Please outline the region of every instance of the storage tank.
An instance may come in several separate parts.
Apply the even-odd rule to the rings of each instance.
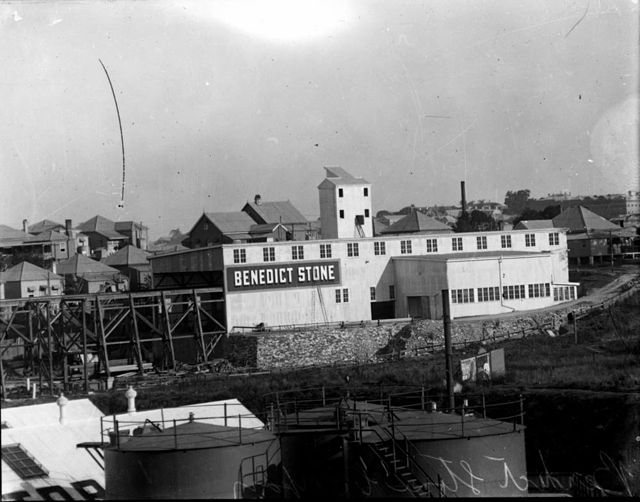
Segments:
[[[163,430],[153,427],[144,428],[139,435],[121,436],[105,449],[105,483],[106,499],[185,499],[254,497],[265,489],[279,484],[277,477],[280,455],[279,445],[274,434],[269,431],[208,424],[195,421],[192,421]]]

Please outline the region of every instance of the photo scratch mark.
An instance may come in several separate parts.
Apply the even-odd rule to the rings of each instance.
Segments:
[[[564,37],[566,39],[571,33],[585,18],[586,17],[589,10],[589,3],[591,2],[587,2],[587,5],[585,10],[582,16],[578,20],[566,34]]]

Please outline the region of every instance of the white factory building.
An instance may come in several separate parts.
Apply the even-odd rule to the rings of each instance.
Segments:
[[[223,288],[227,331],[259,325],[275,326],[408,317],[439,319],[442,315],[442,290],[448,290],[451,316],[457,318],[536,309],[575,299],[578,284],[569,282],[566,232],[558,228],[465,233],[415,232],[393,235],[373,236],[371,186],[366,180],[355,178],[340,168],[326,168],[326,178],[319,186],[322,239],[299,241],[233,242],[151,257],[155,288],[219,286]]]

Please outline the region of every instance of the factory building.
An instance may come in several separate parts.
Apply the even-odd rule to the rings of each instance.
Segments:
[[[442,290],[448,290],[452,318],[503,313],[546,307],[576,298],[577,283],[569,283],[566,232],[561,228],[465,233],[443,233],[439,228],[430,233],[418,226],[416,232],[373,236],[370,184],[361,178],[355,178],[341,168],[326,168],[327,178],[319,185],[322,240],[238,243],[222,244],[151,257],[154,287],[168,289],[183,287],[219,286],[224,288],[227,330],[232,331],[241,327],[274,326],[410,317],[438,319],[442,317]]]

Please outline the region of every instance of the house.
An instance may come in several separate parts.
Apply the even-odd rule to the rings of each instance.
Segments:
[[[61,295],[63,291],[63,279],[61,276],[25,261],[10,268],[4,272],[0,273],[0,282],[3,283],[4,295],[4,299],[10,299],[45,296]]]
[[[619,235],[621,228],[583,206],[574,206],[565,210],[552,220],[554,227],[567,229],[568,258],[580,264],[585,257],[590,264],[594,264],[596,256],[599,262],[603,262],[603,257],[619,253],[621,249],[621,241]]]
[[[101,216],[97,215],[85,222],[77,226],[77,229],[88,236],[91,255],[100,259],[108,256],[124,245],[129,238],[115,230],[115,222]]]
[[[137,223],[132,221],[125,221],[121,222],[115,222],[114,229],[117,232],[127,237],[129,244],[143,250],[148,250],[148,228],[141,223]]]
[[[195,248],[211,246],[217,244],[237,242],[247,242],[251,240],[250,229],[256,222],[245,212],[240,211],[236,212],[225,212],[203,213],[196,223],[189,232],[187,237],[182,243],[189,248]]]
[[[51,230],[56,231],[62,232],[66,229],[64,225],[51,220],[45,219],[44,220],[28,226],[28,233],[35,235],[39,234],[43,232]]]
[[[148,289],[151,277],[151,266],[148,259],[150,253],[132,245],[128,245],[113,254],[103,259],[102,263],[118,270],[129,279],[130,290],[134,291],[142,289]]]
[[[256,194],[253,202],[247,202],[241,210],[246,213],[258,224],[282,224],[287,228],[290,235],[289,240],[309,240],[310,237],[307,232],[309,228],[309,222],[290,201],[262,201],[261,196]]]
[[[57,272],[65,277],[65,293],[69,294],[90,293],[124,291],[128,289],[127,279],[120,273],[120,271],[105,264],[91,259],[83,255],[76,254],[71,258],[57,264]]]
[[[26,251],[32,249],[37,251],[40,244],[31,241],[32,235],[5,225],[0,224],[0,251],[6,253],[13,254],[20,251]]]
[[[389,227],[381,231],[381,235],[432,233],[451,233],[452,229],[445,224],[418,211],[412,211],[412,212],[389,226]]]

